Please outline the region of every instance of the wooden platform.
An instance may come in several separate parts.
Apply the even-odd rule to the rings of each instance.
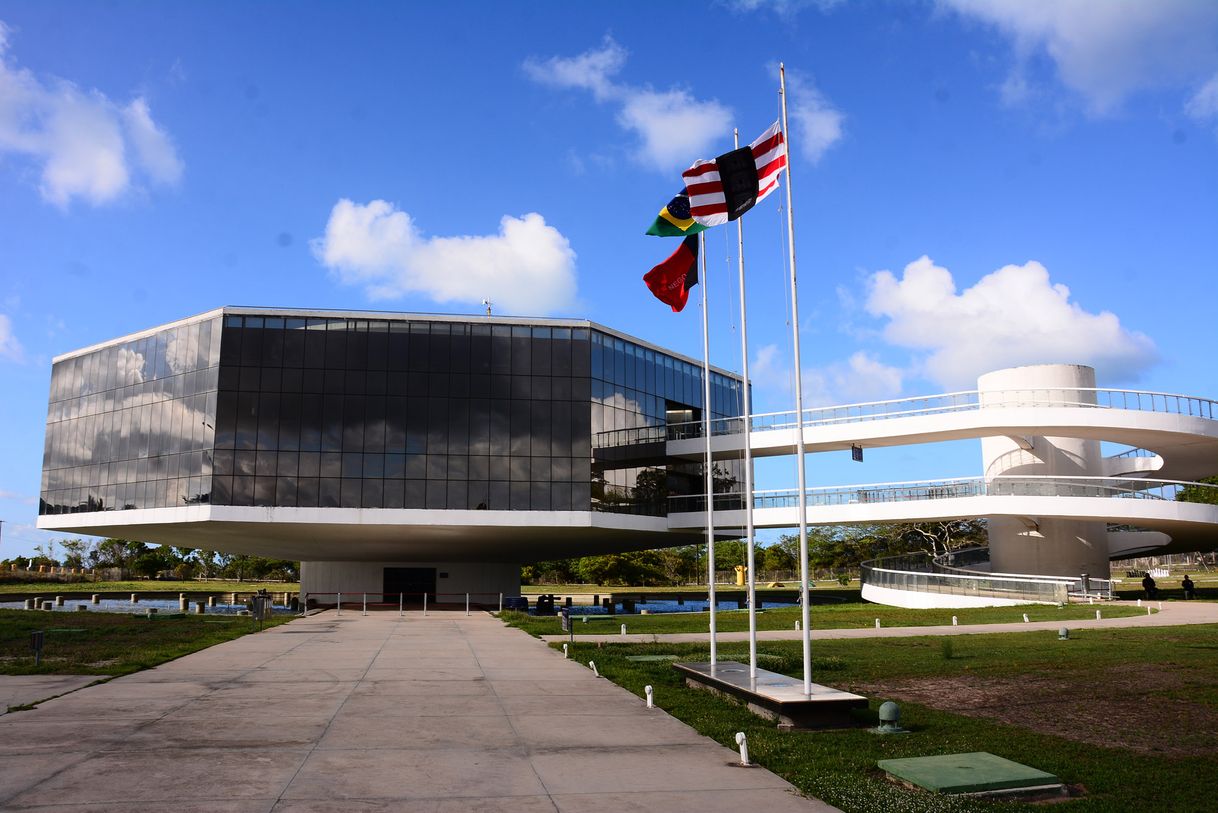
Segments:
[[[778,721],[780,725],[803,729],[852,727],[861,724],[851,713],[852,709],[866,709],[869,703],[865,697],[813,683],[810,696],[804,694],[803,680],[757,668],[755,684],[750,681],[748,665],[732,661],[722,661],[712,667],[710,663],[674,663],[673,667],[683,674],[688,685],[740,699],[756,714]]]

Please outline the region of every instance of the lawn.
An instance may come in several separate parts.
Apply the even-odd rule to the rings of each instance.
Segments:
[[[157,615],[151,620],[143,616],[102,613],[57,613],[16,610],[0,610],[0,675],[50,674],[121,675],[146,669],[195,651],[242,636],[258,629],[258,623],[249,617]],[[31,632],[44,631],[44,646],[41,666],[36,667],[30,646]],[[264,627],[289,622],[291,617],[278,616],[263,622]]]
[[[255,592],[263,588],[272,593],[299,592],[299,583],[244,581],[160,581],[142,580],[98,582],[86,581],[50,581],[20,582],[0,580],[0,594],[27,593],[33,592],[54,595],[73,593],[148,592],[229,593],[236,591],[242,593]]]
[[[1031,621],[1067,621],[1094,618],[1097,608],[1108,618],[1145,614],[1147,609],[1134,606],[1073,604],[1060,607],[1049,605],[946,610],[938,609],[906,609],[857,601],[812,606],[811,625],[813,629],[872,628],[878,617],[884,627],[951,625],[953,616],[962,624],[1022,622],[1025,612]],[[575,616],[573,623],[575,635],[600,635],[617,633],[624,622],[629,633],[706,633],[709,627],[708,612],[690,613],[663,613],[651,615]],[[561,633],[559,618],[553,617],[536,617],[516,612],[504,612],[502,616],[506,622],[535,635],[557,635]],[[767,609],[757,614],[758,630],[794,630],[796,620],[801,619],[801,610],[797,607]],[[748,611],[721,611],[717,615],[717,630],[723,632],[748,631]]]
[[[783,732],[735,703],[686,687],[667,662],[631,662],[626,656],[667,654],[690,660],[707,659],[702,645],[574,645],[572,656],[582,662],[595,659],[600,673],[642,697],[644,685],[653,685],[658,706],[733,750],[736,731],[747,732],[751,758],[789,780],[800,789],[850,813],[895,812],[1031,811],[1044,809],[1039,805],[944,797],[889,784],[875,766],[880,759],[978,751],[986,751],[1059,775],[1079,795],[1063,809],[1093,813],[1215,810],[1210,779],[1218,767],[1218,625],[1164,628],[1075,631],[1067,642],[1049,631],[957,637],[846,640],[814,643],[814,681],[868,695],[872,708],[859,719],[872,726],[881,701],[897,699],[909,734],[880,737],[861,728],[828,732]],[[761,666],[798,676],[801,662],[799,642],[761,642]],[[746,660],[744,644],[720,645],[721,659]]]

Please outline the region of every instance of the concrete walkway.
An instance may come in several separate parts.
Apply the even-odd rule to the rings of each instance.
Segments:
[[[188,656],[157,668],[44,702],[37,709],[0,716],[0,809],[50,813],[122,811],[325,813],[515,811],[703,811],[834,811],[825,804],[798,796],[790,785],[765,769],[732,767],[738,756],[664,713],[535,640],[484,614],[442,613],[370,614],[326,612]]]
[[[1051,630],[1055,632],[1064,626],[1071,630],[1152,627],[1218,623],[1218,603],[1205,601],[1163,602],[1161,612],[1113,618],[980,624],[952,626],[919,626],[816,629],[816,612],[812,610],[812,640],[822,640],[984,634]],[[706,643],[709,633],[700,633],[577,635],[575,640],[586,643]],[[791,630],[757,631],[758,641],[802,641],[802,632]],[[719,632],[716,638],[720,642],[744,642],[748,640],[748,632]],[[1094,609],[1102,612],[1106,607],[1118,605],[1133,606],[1136,602],[1110,602],[1095,605]],[[543,640],[557,642],[569,640],[565,635],[546,635]],[[1019,607],[1011,607],[1012,615],[1018,617],[1022,611]],[[1158,609],[1158,601],[1148,605]]]
[[[4,713],[7,708],[29,704],[78,690],[105,678],[94,675],[4,675],[0,677],[0,714]]]

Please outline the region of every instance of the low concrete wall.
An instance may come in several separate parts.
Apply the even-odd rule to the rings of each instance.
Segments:
[[[901,590],[864,584],[861,593],[862,599],[879,604],[916,609],[954,609],[982,607],[1015,606],[1040,603],[1036,602],[990,597]]]

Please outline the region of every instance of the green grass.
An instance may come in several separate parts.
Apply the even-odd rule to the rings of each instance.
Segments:
[[[1066,621],[1093,618],[1098,608],[1106,618],[1146,614],[1145,608],[1114,605],[1069,605],[1059,608],[1051,605],[945,610],[919,610],[889,607],[860,601],[839,604],[815,605],[811,609],[813,629],[865,628],[874,626],[875,619],[879,618],[883,627],[950,625],[955,614],[960,624],[1012,623],[1021,622],[1025,612],[1032,621]],[[691,613],[663,613],[652,615],[576,616],[573,622],[575,635],[600,635],[617,633],[624,622],[631,634],[706,633],[709,625],[708,612]],[[560,621],[555,617],[535,617],[517,612],[504,612],[503,617],[506,622],[536,636],[561,634]],[[758,630],[794,630],[795,620],[802,618],[799,607],[767,609],[757,614]],[[722,632],[748,631],[747,611],[722,611],[717,612],[717,629]]]
[[[299,583],[244,581],[246,582],[222,581],[163,581],[138,580],[134,581],[74,581],[70,582],[54,581],[20,582],[0,581],[0,594],[27,593],[33,592],[53,595],[70,593],[141,592],[199,592],[208,593],[255,592],[262,588],[273,593],[299,592]]]
[[[1064,810],[1092,813],[1141,813],[1154,810],[1213,811],[1211,779],[1218,767],[1209,726],[1218,714],[1218,692],[1146,687],[1126,670],[1164,670],[1196,686],[1218,686],[1218,625],[1139,630],[1121,629],[1077,632],[1065,643],[1048,631],[974,636],[954,639],[949,652],[938,638],[865,639],[814,643],[814,681],[849,690],[867,684],[974,676],[1010,682],[1007,703],[1014,705],[1037,699],[1020,693],[1021,680],[1050,677],[1076,694],[1076,709],[1117,726],[1134,727],[1153,741],[1189,747],[1195,755],[1174,755],[1106,745],[1113,737],[1095,733],[1092,742],[1081,742],[1019,726],[902,701],[902,721],[911,734],[881,737],[860,729],[826,732],[784,732],[735,703],[686,687],[668,662],[628,662],[630,654],[674,654],[686,659],[707,659],[705,645],[575,645],[571,656],[582,662],[595,660],[601,674],[642,697],[644,685],[654,686],[656,705],[735,751],[734,733],[747,732],[751,758],[787,779],[802,790],[850,813],[1012,811],[1043,810],[1037,805],[938,796],[893,785],[877,770],[876,760],[984,750],[1056,774],[1069,784],[1083,786],[1086,795],[1068,802]],[[799,642],[762,642],[762,667],[798,676],[801,665]],[[1190,711],[1202,724],[1192,731],[1174,714],[1121,719],[1120,708],[1134,709],[1152,700]],[[744,645],[721,645],[721,659],[747,660]],[[874,696],[870,711],[859,716],[873,726],[882,696]]]
[[[670,594],[688,593],[705,595],[707,589],[705,585],[659,586],[647,586],[572,584],[535,585],[525,584],[521,586],[521,594],[530,595],[544,594],[567,595],[587,595],[596,594],[601,596],[657,593]],[[846,589],[837,580],[823,580],[812,583],[813,589],[818,592],[834,589]],[[793,581],[783,582],[784,587],[773,589],[779,592],[790,592],[798,588],[798,579]],[[745,590],[744,586],[717,584],[717,589],[728,592],[739,592]],[[763,593],[770,589],[764,584],[758,582],[757,591]],[[854,588],[853,592],[858,594],[858,588]],[[857,578],[852,581],[857,584]]]
[[[248,617],[220,616],[159,616],[150,621],[146,617],[104,613],[53,613],[0,609],[0,675],[52,674],[121,675],[149,668],[201,649],[239,637],[257,629],[257,622]],[[35,667],[30,644],[31,632],[44,630],[44,646],[41,666]],[[291,617],[277,616],[265,622],[263,626],[273,626],[290,621]]]

